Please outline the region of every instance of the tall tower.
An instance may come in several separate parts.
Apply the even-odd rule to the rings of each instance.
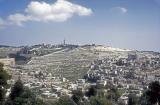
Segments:
[[[63,41],[63,45],[66,45],[65,38]]]

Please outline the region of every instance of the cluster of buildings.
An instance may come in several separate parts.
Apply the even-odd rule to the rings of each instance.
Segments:
[[[86,83],[86,80],[84,79],[79,79],[73,82],[72,82],[67,79],[63,77],[55,77],[50,73],[42,71],[34,71],[27,72],[26,70],[22,70],[21,68],[18,69],[17,67],[13,70],[13,67],[12,69],[12,79],[7,82],[10,84],[14,84],[16,80],[20,79],[19,78],[23,81],[24,85],[25,86],[32,90],[40,97],[46,98],[49,99],[57,99],[62,96],[69,95],[67,96],[72,96],[72,92],[75,90],[80,90],[84,92],[90,87],[90,83]]]
[[[148,84],[153,81],[160,81],[160,74],[159,70],[160,66],[160,55],[158,54],[146,54],[138,52],[130,52],[126,55],[128,56],[109,56],[105,58],[95,60],[91,65],[90,69],[87,73],[85,77],[86,80],[96,84],[97,87],[114,86],[118,88],[118,89],[122,89],[124,92],[120,98],[119,101],[123,101],[126,105],[128,100],[128,95],[132,93],[139,97],[142,95],[143,91],[143,90],[148,88]]]

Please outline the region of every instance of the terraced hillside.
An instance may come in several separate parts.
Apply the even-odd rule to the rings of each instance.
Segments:
[[[68,48],[55,52],[54,52],[50,54],[38,57],[33,57],[29,63],[24,65],[21,67],[25,70],[36,71],[47,71],[47,73],[52,73],[53,76],[65,77],[66,78],[70,80],[70,81],[74,81],[78,79],[78,78],[82,78],[84,75],[89,69],[89,67],[92,61],[96,59],[97,59],[97,54],[96,54],[88,49],[83,48],[79,47],[80,48],[68,49]]]

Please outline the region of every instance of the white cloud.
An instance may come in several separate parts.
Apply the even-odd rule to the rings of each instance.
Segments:
[[[17,13],[9,16],[8,19],[12,25],[14,23],[20,26],[21,26],[23,22],[30,21],[34,21],[53,22],[62,22],[67,20],[75,15],[82,16],[88,16],[92,14],[92,10],[89,8],[84,7],[80,5],[74,4],[66,0],[57,0],[55,3],[51,4],[45,3],[47,2],[42,2],[34,1],[30,2],[30,3],[25,10],[25,13],[23,14]]]
[[[10,15],[8,18],[10,22],[8,23],[12,24],[16,24],[20,26],[22,26],[22,22],[28,21],[29,20],[29,16],[25,16],[22,14],[17,13],[13,15]]]
[[[115,12],[118,12],[124,14],[128,12],[127,8],[123,7],[113,7],[111,10]]]
[[[120,9],[122,13],[127,13],[128,10],[127,9],[123,7],[119,7],[119,9]]]

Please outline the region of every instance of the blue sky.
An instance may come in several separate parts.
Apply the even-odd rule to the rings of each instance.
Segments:
[[[67,0],[33,0],[0,0],[0,44],[5,45],[29,45],[42,43],[46,43],[57,44],[62,42],[65,37],[67,43],[74,44],[90,44],[94,43],[98,44],[102,44],[114,47],[133,49],[142,50],[147,50],[160,51],[160,45],[159,47],[160,37],[160,0]]]

